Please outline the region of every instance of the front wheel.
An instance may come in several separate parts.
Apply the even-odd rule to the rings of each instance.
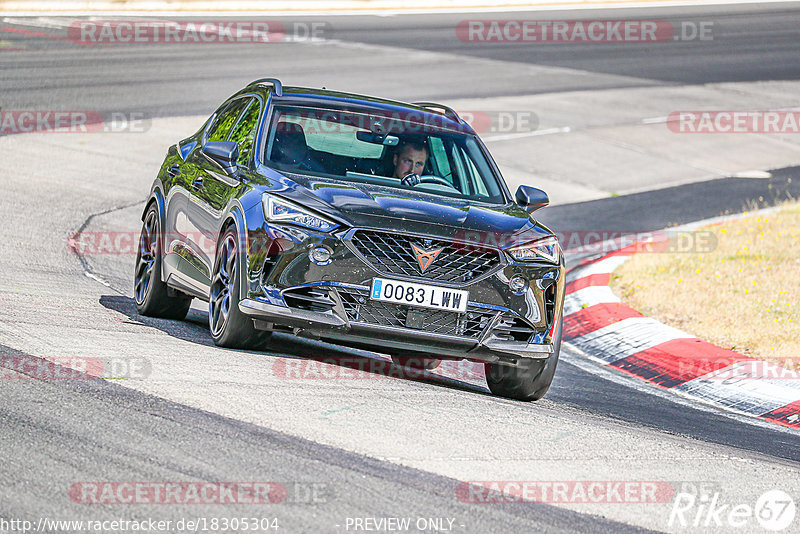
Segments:
[[[560,354],[562,331],[562,319],[559,317],[557,334],[554,343],[554,351],[547,359],[533,360],[527,359],[519,362],[518,366],[514,366],[499,364],[485,364],[486,378],[490,391],[495,395],[523,401],[535,401],[541,399],[547,392],[552,382]]]
[[[209,326],[214,343],[222,347],[248,349],[257,348],[267,342],[271,336],[270,332],[258,330],[253,326],[253,321],[239,310],[241,270],[239,264],[239,256],[238,235],[234,226],[229,226],[218,243],[209,301]]]
[[[161,279],[162,249],[162,242],[159,238],[160,224],[157,205],[153,203],[145,214],[138,247],[134,277],[134,299],[138,313],[145,316],[182,320],[186,317],[193,298],[181,294],[171,295],[167,286]]]

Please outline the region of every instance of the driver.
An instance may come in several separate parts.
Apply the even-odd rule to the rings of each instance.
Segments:
[[[420,142],[404,142],[399,146],[393,158],[394,170],[393,177],[400,179],[403,184],[412,186],[419,183],[419,175],[423,173],[428,156],[428,151],[426,145]]]

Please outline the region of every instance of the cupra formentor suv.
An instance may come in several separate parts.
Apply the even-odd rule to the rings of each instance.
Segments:
[[[563,256],[555,235],[530,215],[549,202],[545,192],[522,185],[512,197],[489,153],[473,129],[450,108],[434,103],[411,104],[329,90],[282,86],[277,79],[256,80],[224,102],[196,134],[170,147],[146,204],[134,278],[135,303],[141,315],[184,319],[193,297],[208,301],[210,333],[217,346],[258,349],[277,331],[387,353],[400,365],[430,369],[444,359],[465,359],[485,363],[488,386],[494,394],[530,401],[543,397],[551,383],[559,356],[565,276]]]

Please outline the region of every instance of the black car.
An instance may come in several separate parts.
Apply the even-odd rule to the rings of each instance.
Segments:
[[[223,103],[196,134],[170,147],[145,207],[133,289],[138,312],[144,315],[184,319],[193,297],[208,301],[210,331],[216,345],[238,348],[260,348],[276,331],[386,352],[400,365],[431,369],[443,359],[466,359],[485,363],[488,386],[494,394],[530,401],[542,397],[551,383],[559,356],[565,275],[564,260],[555,235],[530,215],[549,202],[545,192],[522,185],[512,197],[487,149],[470,126],[451,109],[435,103],[406,103],[327,90],[284,86],[276,79],[261,79],[250,84]]]

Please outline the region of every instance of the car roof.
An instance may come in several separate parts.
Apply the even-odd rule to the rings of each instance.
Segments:
[[[282,86],[280,95],[268,87],[272,93],[271,98],[275,103],[298,104],[322,104],[342,109],[365,112],[379,110],[390,113],[395,117],[402,120],[408,119],[417,122],[434,125],[440,128],[468,134],[475,134],[472,128],[453,110],[443,105],[432,103],[410,103],[354,93],[298,86]]]

